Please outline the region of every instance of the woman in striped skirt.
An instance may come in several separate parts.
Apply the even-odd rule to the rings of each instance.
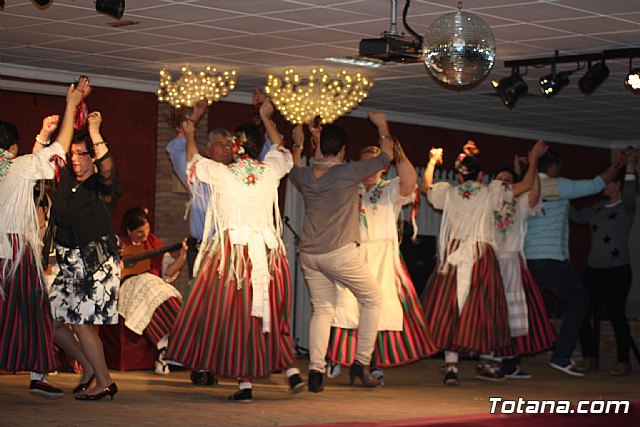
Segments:
[[[288,316],[291,308],[289,271],[281,235],[281,224],[278,210],[277,191],[281,178],[286,175],[293,165],[291,154],[283,148],[280,136],[271,120],[273,106],[267,101],[261,106],[260,113],[273,146],[262,163],[243,155],[228,166],[197,155],[193,122],[186,123],[188,168],[190,179],[209,184],[212,196],[205,225],[205,239],[214,228],[216,233],[210,241],[203,241],[196,264],[197,273],[172,331],[167,357],[195,370],[208,370],[222,377],[236,377],[239,382],[239,390],[228,398],[233,401],[247,402],[252,400],[252,378],[264,377],[275,371],[285,371],[292,392],[303,391],[304,384],[295,365],[295,355]],[[231,150],[234,142],[229,140],[226,149]]]
[[[515,198],[513,203],[505,203],[500,211],[495,213],[495,238],[499,263],[505,289],[509,319],[510,332],[512,339],[511,345],[495,353],[501,361],[500,373],[506,378],[527,379],[532,376],[518,367],[518,357],[524,354],[535,354],[550,348],[555,341],[555,333],[549,320],[544,302],[536,284],[526,265],[523,253],[524,238],[526,233],[526,222],[529,217],[542,213],[542,201],[540,197],[540,184],[537,174],[537,165],[535,163],[529,166],[536,169],[536,173],[532,189]],[[496,179],[511,185],[516,181],[516,173],[512,170],[507,168],[498,172]]]
[[[118,311],[124,319],[125,326],[139,335],[144,334],[158,351],[155,372],[161,375],[169,374],[169,367],[165,360],[166,351],[169,341],[169,335],[181,306],[182,297],[178,290],[171,285],[177,278],[186,261],[187,248],[185,240],[180,249],[178,257],[174,259],[169,253],[155,255],[148,260],[143,260],[129,269],[125,266],[122,273],[123,281],[120,288]],[[128,250],[135,247],[137,252],[146,252],[164,248],[163,244],[150,230],[148,214],[146,209],[137,207],[130,209],[124,214],[121,225],[124,262]],[[128,278],[131,273],[136,274]]]
[[[442,162],[442,149],[432,148],[421,188],[434,208],[444,210],[439,239],[439,262],[428,281],[422,297],[422,305],[436,345],[445,352],[445,385],[458,385],[458,351],[468,350],[486,354],[503,348],[510,344],[506,298],[493,240],[493,212],[500,210],[505,202],[510,203],[515,193],[519,194],[531,188],[535,171],[531,169],[516,190],[498,181],[493,181],[487,186],[481,184],[482,172],[476,156],[480,153],[473,141],[469,141],[455,163],[461,185],[453,186],[446,182],[432,183],[435,165]],[[542,144],[536,144],[530,155],[535,163],[545,148]]]
[[[360,252],[380,286],[384,301],[382,306],[378,328],[378,334],[371,363],[371,375],[383,382],[383,368],[404,365],[428,356],[436,351],[428,330],[415,289],[400,254],[397,221],[403,204],[414,202],[417,188],[417,174],[409,159],[402,153],[396,162],[398,177],[391,180],[382,180],[383,169],[367,179],[359,186],[359,225],[361,241]],[[338,296],[329,345],[328,357],[330,362],[328,377],[335,377],[339,371],[339,365],[350,366],[354,363],[359,315],[357,299],[347,288],[338,285]],[[375,146],[370,146],[363,149],[360,154],[361,161],[377,156],[381,150]],[[371,118],[374,123],[379,123],[385,128],[379,129],[380,135],[389,135],[383,113],[376,112],[369,115],[380,115]]]
[[[11,123],[0,121],[0,370],[11,371],[31,370],[30,393],[44,398],[57,398],[65,395],[61,390],[50,385],[44,377],[45,372],[56,370],[53,347],[53,330],[50,303],[45,291],[42,265],[39,254],[38,220],[33,195],[34,183],[40,179],[52,179],[56,175],[58,160],[62,162],[70,146],[73,130],[74,113],[83,96],[90,92],[90,84],[88,78],[81,78],[77,87],[71,86],[66,95],[66,109],[57,141],[52,143],[43,135],[38,135],[36,145],[39,149],[30,154],[17,157],[19,137],[16,127]]]

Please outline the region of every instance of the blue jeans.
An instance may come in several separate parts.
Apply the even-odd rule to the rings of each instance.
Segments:
[[[536,282],[541,293],[547,291],[561,302],[564,307],[564,314],[560,333],[554,347],[553,358],[566,359],[570,358],[577,342],[583,321],[589,308],[589,299],[584,287],[575,271],[568,260],[560,261],[548,259],[527,260],[528,267]]]

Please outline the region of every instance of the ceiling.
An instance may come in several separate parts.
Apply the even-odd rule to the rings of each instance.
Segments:
[[[251,88],[264,86],[268,73],[280,74],[285,67],[293,67],[305,76],[314,65],[333,70],[358,68],[331,63],[323,58],[357,55],[360,38],[376,38],[389,27],[390,0],[128,0],[122,21],[132,20],[140,23],[116,28],[109,25],[119,21],[95,11],[93,0],[55,0],[45,9],[28,0],[5,0],[6,4],[0,15],[0,89],[17,90],[20,85],[7,76],[66,82],[79,73],[89,74],[97,85],[151,91],[156,90],[159,69],[164,66],[176,71],[185,63],[195,66],[214,65],[221,69],[236,69],[239,76],[237,88],[227,99],[249,103]],[[555,49],[562,55],[593,53],[608,49],[640,47],[640,1],[633,0],[464,0],[464,10],[477,14],[489,24],[495,36],[497,47],[496,63],[487,80],[473,89],[459,92],[445,89],[430,78],[423,64],[397,65],[374,69],[359,69],[374,79],[376,85],[369,97],[353,115],[363,116],[368,108],[384,110],[391,120],[550,141],[607,147],[639,143],[638,124],[640,120],[640,97],[624,89],[623,80],[629,65],[628,59],[606,61],[611,75],[591,96],[584,96],[576,86],[582,70],[573,75],[571,84],[550,100],[539,94],[537,80],[550,70],[530,67],[526,76],[529,91],[512,110],[505,108],[489,83],[511,73],[502,64],[507,60],[552,56]],[[456,0],[413,0],[408,15],[408,23],[421,35],[439,15],[457,10]],[[405,2],[399,0],[398,30],[402,32],[401,12]],[[558,70],[574,68],[574,64],[560,64]],[[633,67],[640,67],[639,57]]]

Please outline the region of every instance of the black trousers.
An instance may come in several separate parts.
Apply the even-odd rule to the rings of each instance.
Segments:
[[[195,260],[198,254],[200,242],[199,240],[193,237],[189,237],[187,240],[187,262],[189,277],[190,280],[193,275],[193,269],[195,262]]]
[[[630,330],[625,311],[627,298],[629,293],[632,281],[632,271],[630,265],[607,268],[596,268],[588,267],[584,273],[583,281],[591,302],[591,310],[583,323],[580,335],[580,341],[584,357],[596,357],[596,347],[598,343],[593,331],[592,321],[599,322],[606,312],[612,324],[616,340],[618,362],[626,363],[630,362]]]

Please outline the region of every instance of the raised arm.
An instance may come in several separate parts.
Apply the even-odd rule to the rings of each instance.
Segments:
[[[544,141],[538,140],[533,146],[528,155],[528,159],[529,167],[522,180],[523,181],[518,182],[513,185],[513,196],[516,197],[521,194],[532,189],[536,175],[538,174],[537,164],[540,157],[545,154],[548,149],[548,147]]]
[[[292,135],[293,145],[291,150],[294,164],[295,166],[300,167],[302,166],[302,154],[304,147],[304,132],[302,124],[299,124],[294,127],[292,131]]]
[[[65,112],[63,118],[60,128],[57,140],[62,147],[65,153],[69,152],[74,130],[73,127],[74,118],[77,107],[85,96],[86,97],[90,92],[91,90],[90,80],[84,76],[80,76],[77,86],[71,85],[67,91]]]
[[[601,173],[599,175],[606,185],[613,180],[616,175],[625,164],[626,160],[624,156],[618,155],[615,161]]]
[[[187,161],[191,161],[198,153],[198,149],[196,141],[196,128],[194,123],[187,121],[183,126],[184,131],[186,139],[186,147]]]
[[[540,181],[538,173],[536,173],[534,177],[534,182],[528,197],[529,197],[529,205],[532,209],[533,208],[537,205],[541,194],[540,187]]]
[[[623,201],[625,204],[625,208],[635,210],[635,195],[638,191],[638,178],[636,170],[637,161],[640,154],[640,147],[634,148],[630,147],[625,150],[627,158],[625,169],[625,183],[623,189]],[[631,179],[626,179],[628,175]]]
[[[417,184],[418,178],[415,168],[409,159],[405,154],[398,140],[395,140],[397,154],[396,163],[397,172],[400,179],[400,195],[403,197],[413,193],[415,190]]]
[[[88,128],[90,137],[92,142],[96,160],[95,163],[98,169],[101,183],[105,186],[110,188],[113,186],[115,178],[115,165],[113,159],[109,153],[108,146],[100,131],[102,120],[101,112],[95,111],[89,114],[88,119]]]
[[[313,154],[314,160],[320,160],[323,156],[321,150],[320,142],[322,130],[322,127],[319,121],[316,124],[315,121],[308,125],[308,128],[311,134],[311,143]]]
[[[260,105],[260,116],[263,123],[269,139],[272,144],[283,145],[283,141],[272,118],[274,110],[273,105],[269,99],[267,99]]]
[[[390,134],[386,117],[383,112],[373,110],[368,112],[368,116],[370,121],[377,127],[380,146],[381,150],[389,156],[390,160],[394,160],[393,138]]]
[[[36,135],[32,153],[36,153],[43,148],[49,145],[51,141],[51,137],[55,131],[58,125],[59,119],[59,115],[52,115],[44,118],[42,124],[40,132]]]
[[[420,188],[420,192],[421,190],[426,196],[433,183],[433,177],[436,165],[442,163],[443,155],[443,148],[431,148],[429,154],[429,161],[425,170],[421,183]]]

